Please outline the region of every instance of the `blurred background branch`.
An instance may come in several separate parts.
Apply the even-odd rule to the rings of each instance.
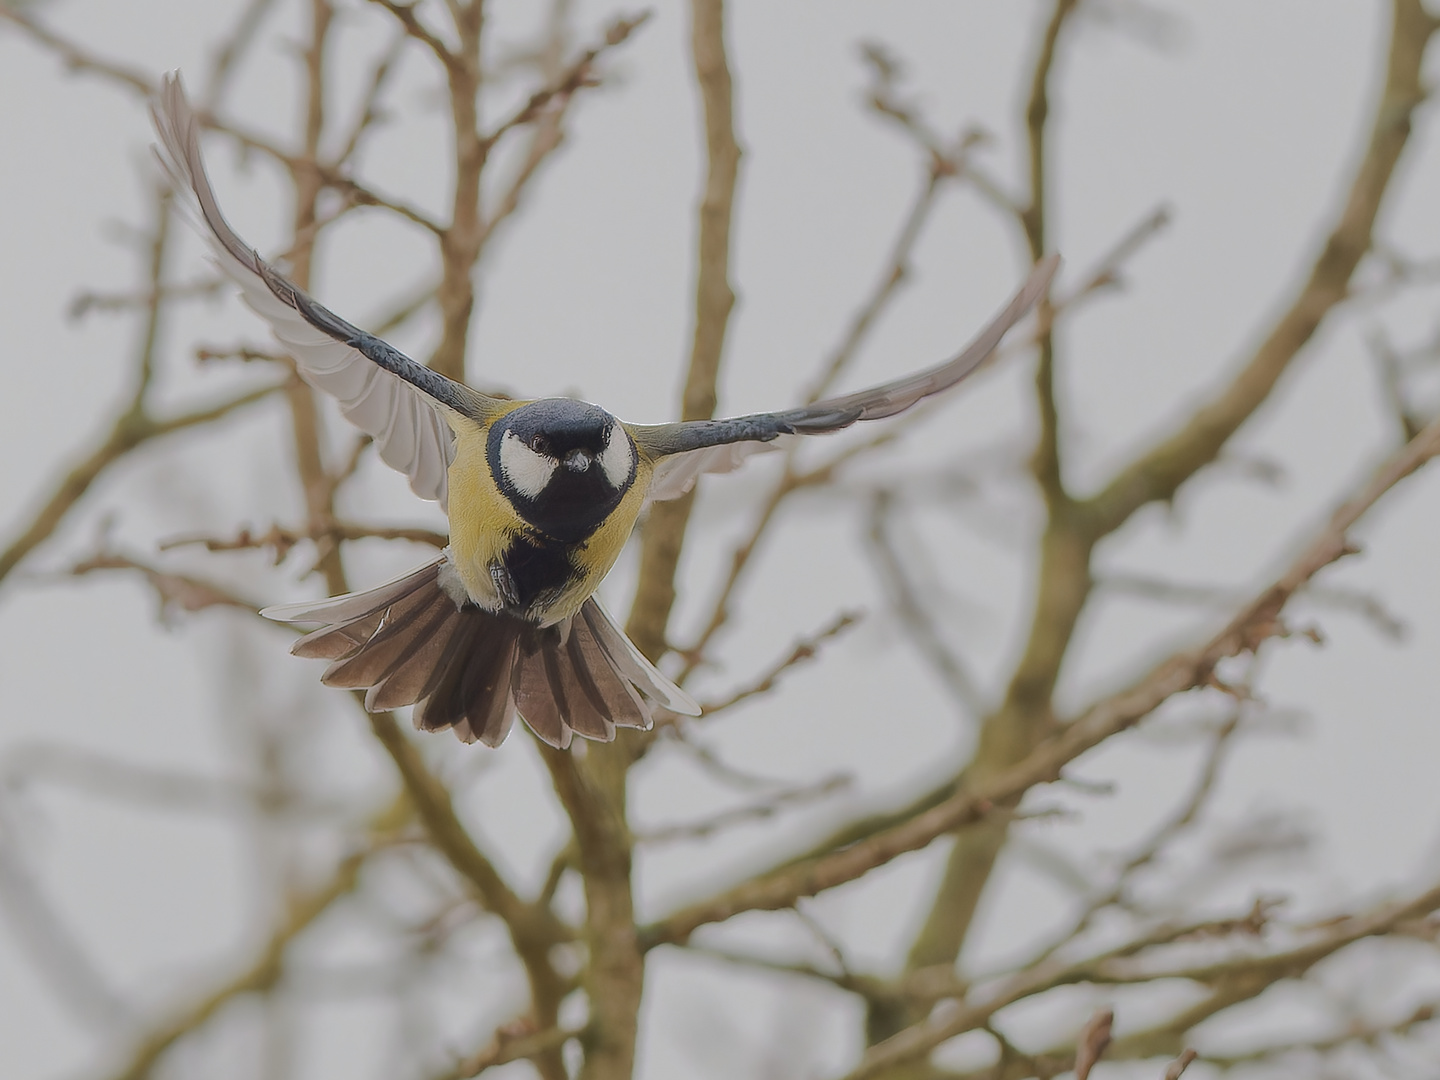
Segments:
[[[876,37],[860,44],[861,111],[917,173],[864,229],[836,221],[855,263],[827,339],[798,301],[783,322],[805,325],[814,368],[772,381],[811,402],[856,379],[891,328],[934,299],[917,288],[962,212],[1011,240],[1026,263],[1085,235],[1060,285],[976,383],[1025,371],[1025,432],[982,454],[933,422],[959,403],[942,402],[829,447],[773,454],[753,481],[654,505],[624,572],[634,579],[629,634],[707,703],[698,721],[661,714],[654,731],[557,752],[517,736],[496,754],[410,733],[405,715],[365,713],[357,695],[283,696],[277,631],[259,631],[255,611],[313,572],[331,594],[447,538],[433,523],[391,519],[367,440],[344,436],[277,346],[223,327],[209,346],[195,336],[196,311],[231,289],[186,263],[168,194],[147,179],[132,282],[73,286],[71,333],[105,321],[133,328],[115,404],[79,426],[70,401],[36,400],[79,453],[49,445],[22,464],[53,479],[7,523],[0,567],[8,614],[127,581],[172,632],[225,634],[191,678],[214,690],[224,757],[214,765],[69,740],[78,718],[59,686],[44,737],[10,738],[0,750],[0,910],[35,979],[91,1042],[88,1074],[136,1079],[172,1075],[301,1076],[308,1046],[388,1033],[375,1075],[613,1080],[662,1075],[657,1018],[690,1009],[696,1030],[662,1032],[726,1074],[904,1079],[1100,1076],[1121,1061],[1158,1076],[1365,1063],[1405,1046],[1432,1072],[1439,902],[1434,870],[1346,892],[1272,893],[1264,872],[1312,849],[1310,826],[1277,806],[1237,807],[1231,779],[1293,712],[1270,700],[1287,641],[1320,643],[1334,620],[1359,616],[1386,646],[1422,636],[1413,604],[1338,569],[1440,451],[1433,340],[1390,304],[1431,302],[1436,260],[1397,249],[1380,234],[1431,133],[1418,121],[1435,18],[1419,0],[1392,0],[1375,100],[1334,212],[1317,212],[1318,255],[1302,245],[1276,259],[1275,304],[1215,386],[1182,393],[1175,420],[1097,465],[1081,379],[1104,300],[1144,281],[1135,264],[1172,221],[1171,202],[1148,198],[1082,232],[1068,226],[1092,195],[1071,172],[1063,126],[1095,103],[1069,84],[1100,33],[1117,27],[1168,54],[1181,46],[1176,16],[1150,4],[1038,0],[1005,130],[951,121],[919,64]],[[746,187],[770,182],[761,136],[741,186],[743,110],[767,107],[738,36],[773,14],[710,0],[623,14],[553,0],[522,17],[479,0],[236,0],[192,76],[212,137],[237,152],[240,187],[261,189],[290,276],[322,297],[364,280],[376,332],[393,333],[438,371],[461,379],[491,344],[484,301],[538,242],[530,223],[558,211],[542,177],[563,173],[581,102],[681,54],[696,99],[694,203],[677,415],[705,419],[750,371],[726,351],[749,339],[736,299],[751,272]],[[1249,576],[1212,577],[1177,545],[1159,562],[1127,557],[1148,505],[1173,506],[1199,476],[1244,470],[1281,491],[1285,471],[1253,440],[1306,356],[1362,319],[1389,449],[1339,448],[1345,498],[1325,517],[1297,508],[1273,530],[1220,521],[1220,534],[1258,560]],[[205,953],[127,974],[50,862],[74,829],[73,804],[98,836],[130,815],[181,851],[171,828],[202,827],[244,867],[248,928]],[[159,81],[118,39],[99,49],[57,5],[0,3],[3,44],[47,56],[136,106]],[[769,1066],[696,995],[711,966],[733,1000],[818,987],[827,1020],[778,1015]],[[1014,638],[963,625],[996,573],[952,527],[995,521],[1022,582],[1005,594]],[[1022,865],[1037,869],[1054,911],[1001,949],[985,916]],[[874,792],[859,730],[902,741],[925,729],[955,734],[943,751],[927,745],[889,798]],[[264,512],[248,516],[182,493],[230,486],[214,460],[266,453]],[[1147,648],[1069,685],[1116,601],[1133,601]],[[552,310],[584,323],[597,388],[612,375],[600,314],[546,294],[526,314],[537,341]],[[55,639],[73,680],[110,678],[80,619]],[[774,591],[846,556],[852,560],[809,608]],[[1162,794],[1110,766],[1138,747],[1166,756]],[[568,249],[613,276],[619,255],[566,220]],[[1073,843],[1062,822],[1129,816],[1098,849]],[[363,998],[372,1020],[335,1032],[314,1005]],[[440,133],[426,155],[395,153],[386,139],[405,125]],[[1282,992],[1314,1021],[1300,1035],[1265,1011]],[[1385,992],[1349,999],[1329,987],[1376,970]],[[385,246],[349,247],[389,229],[412,247],[392,268]],[[136,724],[117,679],[115,727]],[[116,519],[101,504],[117,491],[136,512]],[[626,159],[627,185],[663,167]],[[863,622],[851,583],[875,583]],[[633,96],[604,101],[630,125]],[[503,378],[529,387],[524,357]],[[1258,1037],[1226,1040],[1227,1017]],[[1150,345],[1179,350],[1183,327]],[[653,885],[681,866],[683,888]]]

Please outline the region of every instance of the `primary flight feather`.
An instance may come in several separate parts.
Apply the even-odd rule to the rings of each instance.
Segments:
[[[963,352],[941,365],[887,384],[792,409],[727,419],[651,425],[625,424],[594,404],[563,398],[516,401],[494,398],[443,377],[331,312],[278,272],[235,234],[221,214],[200,153],[199,124],[177,75],[169,75],[150,109],[161,144],[157,152],[219,263],[289,352],[302,379],[336,398],[345,417],[374,439],[382,460],[408,477],[413,492],[447,510],[451,543],[437,560],[379,588],[322,601],[269,608],[261,613],[279,621],[322,624],[296,642],[292,653],[329,660],[322,682],[365,691],[365,706],[375,711],[415,704],[414,722],[424,730],[452,729],[461,739],[499,745],[518,714],[541,740],[563,749],[575,735],[608,742],[618,727],[650,728],[653,704],[695,716],[701,711],[691,698],[650,664],[605,612],[594,596],[648,502],[679,497],[704,473],[728,471],[778,438],[834,432],[859,421],[890,417],[955,384],[975,370],[1047,288],[1059,262],[1054,255],[1037,264],[1021,290]]]

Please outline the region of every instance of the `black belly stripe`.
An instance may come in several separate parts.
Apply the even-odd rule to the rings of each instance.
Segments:
[[[502,557],[502,561],[514,584],[518,600],[514,610],[516,614],[527,614],[539,602],[548,602],[578,575],[570,556],[571,546],[521,535],[515,539]]]

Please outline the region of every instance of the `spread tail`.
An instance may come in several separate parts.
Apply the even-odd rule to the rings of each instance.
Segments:
[[[592,596],[575,615],[546,628],[466,603],[459,606],[439,581],[444,558],[373,590],[311,603],[268,608],[261,614],[279,621],[324,623],[294,643],[292,654],[332,661],[321,679],[328,685],[365,690],[365,708],[376,712],[413,704],[415,726],[431,732],[451,728],[462,741],[498,746],[506,737],[517,712],[540,739],[557,748],[567,748],[574,734],[598,741],[612,741],[616,727],[651,728],[651,701],[677,712],[698,715],[700,707],[644,658]]]

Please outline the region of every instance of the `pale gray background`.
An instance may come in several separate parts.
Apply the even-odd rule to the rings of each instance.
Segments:
[[[1174,39],[1162,49],[1092,20],[1080,25],[1057,74],[1055,243],[1076,275],[1158,202],[1175,208],[1176,224],[1133,262],[1129,292],[1096,304],[1064,330],[1062,371],[1071,482],[1084,490],[1221,380],[1318,247],[1317,228],[1342,197],[1375,98],[1389,6],[1336,0],[1172,3]],[[988,163],[1007,178],[1023,175],[1016,127],[1037,26],[1036,4],[1007,2],[740,2],[732,5],[730,40],[743,159],[733,267],[739,295],[721,388],[724,412],[776,407],[794,400],[872,280],[920,173],[909,146],[860,108],[859,39],[880,38],[907,59],[926,108],[948,128],[977,121],[998,134]],[[611,63],[615,85],[580,102],[569,141],[489,260],[482,282],[471,378],[528,394],[579,392],[636,421],[671,415],[687,340],[699,157],[684,5],[669,1]],[[1439,868],[1436,700],[1440,607],[1435,569],[1440,479],[1429,473],[1390,498],[1364,529],[1367,552],[1329,578],[1375,591],[1411,628],[1398,647],[1352,616],[1316,611],[1330,643],[1272,645],[1263,686],[1270,700],[1305,714],[1299,734],[1249,742],[1226,777],[1221,806],[1233,818],[1296,807],[1320,841],[1309,864],[1275,868],[1274,886],[1303,892],[1306,908],[1411,884]],[[147,207],[139,168],[150,136],[141,103],[60,65],[0,26],[0,296],[5,391],[0,396],[0,520],[15,523],[84,447],[123,391],[134,321],[104,316],[70,324],[64,311],[78,288],[131,288],[136,261],[104,233]],[[285,656],[286,638],[214,612],[157,626],[152,595],[134,580],[51,585],[12,579],[0,597],[0,752],[34,740],[68,740],[135,760],[220,773],[244,758],[225,722],[245,709],[274,708],[328,733],[315,764],[338,794],[390,781],[353,712],[316,687],[317,668]],[[716,725],[710,739],[737,763],[800,778],[855,771],[854,806],[898,798],[915,775],[938,777],[962,757],[974,730],[898,640],[865,555],[851,499],[799,500],[742,596],[752,618],[723,644],[728,667],[701,685],[738,683],[841,608],[870,608],[869,622],[774,694]],[[225,970],[265,926],[249,885],[256,862],[222,819],[173,817],[42,787],[24,798],[17,829],[42,883],[113,988],[140,1007],[162,1007],[201,973]],[[1420,341],[1433,325],[1433,294],[1420,291],[1326,330],[1238,443],[1284,471],[1278,486],[1226,472],[1187,489],[1173,513],[1150,508],[1101,551],[1103,566],[1253,586],[1280,565],[1289,542],[1394,441],[1362,332],[1382,320],[1401,341]],[[800,982],[775,983],[664,952],[652,956],[641,1052],[643,1077],[761,1075],[764,1048],[789,1042],[776,1076],[826,1073],[854,1058],[855,1004]],[[101,515],[139,552],[178,532],[293,517],[299,496],[276,466],[289,428],[278,404],[230,420],[225,437],[157,443],[93,491],[62,537],[28,564],[33,574],[86,550]],[[1000,302],[1024,272],[1015,239],[971,193],[950,194],[918,254],[918,274],[846,381],[861,386],[945,355]],[[986,689],[994,692],[1026,623],[1036,506],[1010,489],[998,511],[921,515],[932,555],[958,597],[957,632]],[[1076,851],[1114,849],[1178,796],[1193,757],[1138,736],[1082,761],[1079,774],[1119,785],[1108,799],[1055,790],[1036,802],[1080,812],[1027,834]],[[495,753],[439,740],[435,752],[483,770],[465,802],[480,835],[528,883],[543,873],[561,833],[533,752],[522,736]],[[10,935],[0,931],[0,1071],[15,1078],[85,1075],[110,1045],[58,1002]],[[68,2],[42,11],[98,50],[150,71],[195,67],[233,4]],[[893,471],[937,453],[1018,456],[1032,432],[1027,362],[986,373],[884,461]],[[322,245],[314,291],[360,323],[419,273],[429,252],[412,236],[361,212]],[[1078,702],[1215,617],[1122,598],[1094,605],[1061,696]],[[919,915],[938,860],[932,851],[818,900],[809,909],[867,964],[894,963],[896,928]],[[437,79],[413,54],[391,99],[407,111],[364,154],[364,171],[378,186],[439,207],[441,125],[417,117]],[[767,467],[707,484],[687,554],[678,626],[689,628],[711,592]],[[652,915],[759,860],[783,825],[741,829],[700,850],[642,858],[638,868],[641,909]],[[195,306],[165,335],[164,399],[209,400],[256,372],[196,369],[190,345],[264,333],[233,300]],[[1424,108],[1379,231],[1417,257],[1440,247],[1435,115]],[[1012,859],[982,914],[980,957],[998,960],[1062,911],[1032,870]],[[338,998],[305,1048],[303,1076],[363,1075],[387,1036],[361,1002]],[[290,213],[266,164],[237,174],[227,145],[209,142],[223,202],[246,238],[273,251]],[[683,763],[659,757],[638,771],[633,810],[642,824],[701,818],[722,796]],[[275,40],[303,34],[292,13],[267,26],[265,47],[240,75],[248,125],[292,134],[291,69],[275,58]],[[376,467],[357,517],[439,523]],[[261,558],[233,561],[237,582],[267,602],[314,592],[295,564],[265,575]],[[418,551],[375,547],[351,558],[351,581],[362,585],[419,560]],[[711,939],[765,941],[779,916],[752,915]],[[500,39],[520,37],[529,5],[496,3]],[[228,688],[211,674],[241,648],[254,677]],[[1229,885],[1224,898],[1241,902],[1273,885],[1259,876]],[[466,986],[496,984],[480,940]],[[624,563],[605,590],[617,607],[629,600]],[[585,3],[579,24],[592,32],[614,9]],[[422,323],[397,342],[423,352],[430,330]],[[834,802],[810,815],[815,825],[843,813]],[[181,1054],[164,1075],[187,1076]]]

